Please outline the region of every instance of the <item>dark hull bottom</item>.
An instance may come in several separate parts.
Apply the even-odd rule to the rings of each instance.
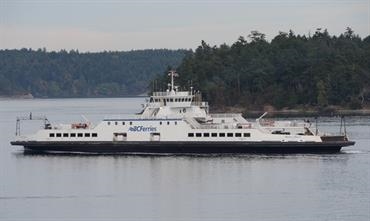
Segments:
[[[354,145],[354,142],[350,141],[311,142],[232,142],[173,142],[121,142],[40,142],[32,141],[24,142],[16,141],[10,143],[13,145],[19,145],[24,146],[25,149],[40,152],[67,152],[71,153],[75,152],[90,153],[116,153],[120,154],[161,153],[199,154],[214,153],[222,154],[223,153],[332,153],[339,152],[342,147],[347,146]]]

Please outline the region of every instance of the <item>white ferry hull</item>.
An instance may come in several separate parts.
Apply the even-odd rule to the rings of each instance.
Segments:
[[[244,153],[330,153],[339,152],[342,147],[347,146],[354,145],[354,142],[350,141],[336,140],[338,141],[312,142],[272,142],[268,141],[258,142],[177,142],[162,142],[164,141],[157,142],[133,141],[119,142],[97,141],[64,142],[30,141],[16,141],[12,142],[12,145],[22,145],[25,149],[40,152],[58,152],[81,153],[96,153],[107,154],[111,153],[132,154],[198,154],[208,153],[221,154]]]

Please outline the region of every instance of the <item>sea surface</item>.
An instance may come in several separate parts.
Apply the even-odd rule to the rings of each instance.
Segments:
[[[92,155],[66,155],[26,154],[21,147],[12,147],[9,143],[14,137],[16,116],[29,116],[31,111],[33,117],[46,115],[52,123],[75,122],[83,120],[81,115],[93,122],[97,123],[106,116],[118,115],[127,116],[140,111],[145,98],[117,98],[113,99],[44,99],[22,100],[0,100],[0,220],[238,220],[260,220],[283,221],[323,220],[370,221],[370,117],[346,117],[348,135],[356,142],[356,146],[345,148],[338,154],[234,155],[222,156],[216,155],[176,156],[172,155],[160,156]],[[340,118],[319,118],[319,129],[334,132],[339,132]],[[42,121],[22,122],[21,133],[25,134],[39,129]]]

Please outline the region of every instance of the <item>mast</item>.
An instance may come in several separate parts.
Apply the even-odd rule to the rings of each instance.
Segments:
[[[174,91],[174,77],[178,77],[178,75],[176,71],[174,70],[170,70],[168,75],[171,76],[171,91]]]

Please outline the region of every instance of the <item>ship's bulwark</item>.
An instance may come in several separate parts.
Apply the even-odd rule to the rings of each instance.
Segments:
[[[162,154],[172,153],[177,154],[192,154],[213,153],[218,154],[231,153],[332,153],[339,152],[342,147],[347,146],[354,145],[355,142],[351,141],[310,142],[241,142],[162,142],[106,142],[40,142],[34,141],[22,142],[14,141],[12,145],[23,145],[25,149],[40,152],[47,152],[51,151],[62,152],[77,152],[100,153],[108,154],[110,153],[133,154],[143,154],[147,153]]]

